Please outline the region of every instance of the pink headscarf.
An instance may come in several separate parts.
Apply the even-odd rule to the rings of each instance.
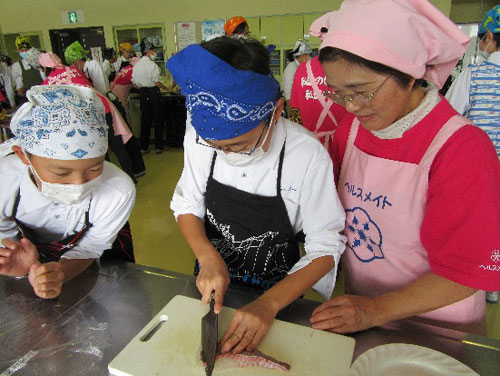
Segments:
[[[449,74],[465,51],[466,47],[470,40],[456,25],[426,0],[345,0],[338,11],[329,12],[312,23],[309,34],[322,38],[320,49],[329,46],[344,50],[364,58],[393,68],[417,79],[423,78],[434,83],[440,87],[444,85]],[[321,28],[329,29],[322,33]]]
[[[39,61],[41,66],[50,68],[61,67],[62,67],[62,63],[59,57],[55,54],[51,52],[47,52],[45,53],[41,53],[39,57]]]

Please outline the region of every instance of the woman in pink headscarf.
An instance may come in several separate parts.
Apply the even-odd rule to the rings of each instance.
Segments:
[[[454,24],[426,0],[345,0],[338,11],[326,14],[313,23],[310,33],[321,37],[320,58],[329,88],[323,95],[344,107],[349,113],[338,127],[334,137],[333,156],[339,195],[346,212],[345,234],[348,238],[347,249],[343,256],[346,295],[326,301],[314,311],[311,319],[312,327],[341,333],[354,332],[395,320],[410,317],[448,327],[485,334],[485,290],[500,290],[500,165],[493,146],[487,135],[458,114],[438,92],[436,85],[441,88],[470,40]],[[423,87],[425,80],[432,83],[430,87]]]

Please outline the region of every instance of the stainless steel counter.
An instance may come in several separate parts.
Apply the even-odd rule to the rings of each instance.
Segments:
[[[110,262],[99,266],[95,265],[65,286],[60,297],[48,302],[35,296],[26,278],[11,278],[0,275],[0,375],[108,375],[107,365],[136,334],[176,295],[200,298],[192,276],[120,262]],[[425,346],[445,353],[459,360],[482,375],[500,375],[500,341],[483,337],[413,322],[409,320],[402,321],[352,335],[356,340],[355,358],[365,351],[378,345],[396,342],[409,343]],[[279,313],[278,319],[309,326],[308,320],[313,310],[319,303],[300,299]],[[236,286],[229,289],[224,304],[236,309],[258,296],[256,291]]]

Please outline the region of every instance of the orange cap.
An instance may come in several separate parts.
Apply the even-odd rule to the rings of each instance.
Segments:
[[[225,24],[224,28],[226,35],[230,36],[233,32],[239,25],[243,23],[247,23],[247,21],[241,16],[237,16],[229,18]]]

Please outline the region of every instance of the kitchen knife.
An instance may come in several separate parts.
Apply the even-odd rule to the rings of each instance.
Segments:
[[[215,314],[214,309],[215,299],[212,299],[210,303],[210,310],[202,319],[202,361],[206,363],[205,371],[207,376],[211,376],[214,368],[216,353],[217,349],[218,331],[218,315]]]

